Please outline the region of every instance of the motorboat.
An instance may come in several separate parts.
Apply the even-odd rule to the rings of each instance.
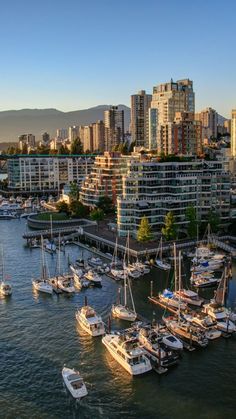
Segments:
[[[111,272],[112,277],[113,276],[115,280],[120,281],[118,280],[123,280],[125,276],[124,270],[122,269],[111,269],[110,274]]]
[[[36,280],[32,280],[32,284],[34,289],[40,292],[42,292],[48,294],[53,294],[53,288],[52,286],[47,280],[43,279],[34,279]]]
[[[102,278],[96,273],[92,270],[88,270],[90,271],[85,272],[84,277],[92,283],[93,285],[97,286],[101,286]]]
[[[163,340],[156,331],[149,327],[144,327],[140,329],[138,336],[139,342],[144,351],[151,355],[157,361],[159,366],[165,367],[169,367],[176,364],[178,362],[179,356],[171,350],[164,344]]]
[[[79,372],[74,369],[69,369],[71,368],[64,367],[62,370],[62,376],[65,384],[67,388],[71,394],[75,399],[81,399],[81,398],[86,396],[88,393],[86,386]]]
[[[189,314],[183,314],[183,316],[187,322],[199,327],[203,330],[204,330],[206,335],[207,339],[212,340],[220,337],[221,335],[221,331],[217,330],[217,322],[214,320],[208,315],[200,312],[201,313]]]
[[[141,262],[137,261],[131,265],[133,266],[133,267],[142,274],[148,274],[150,272],[150,268],[145,264]]]
[[[70,277],[62,276],[58,276],[58,287],[63,291],[70,294],[75,292],[75,288],[72,282]]]
[[[6,284],[3,280],[0,284],[0,295],[5,296],[3,297],[11,296],[12,292],[12,286],[10,284]]]
[[[221,278],[209,277],[210,278],[203,277],[199,275],[198,275],[193,279],[191,279],[191,282],[194,287],[200,288],[204,288],[216,286],[219,283],[220,279]]]
[[[159,301],[165,305],[171,307],[175,307],[173,308],[184,310],[187,308],[187,304],[185,302],[181,301],[180,302],[180,298],[177,298],[174,293],[167,289],[166,289],[162,292],[164,293],[159,293]]]
[[[141,272],[138,271],[135,267],[130,264],[127,265],[129,266],[125,266],[124,264],[124,269],[131,278],[136,279],[140,277],[141,276]]]
[[[95,258],[97,257],[92,257],[87,260],[88,264],[94,267],[102,266],[103,262],[102,261],[99,257]]]
[[[171,269],[171,265],[169,263],[162,261],[164,260],[158,259],[156,257],[155,261],[155,265],[160,269],[167,271]]]
[[[84,306],[76,312],[76,319],[80,325],[86,332],[92,336],[100,336],[105,334],[105,326],[103,321],[102,320],[101,316],[96,314],[95,310],[86,304],[85,306]]]
[[[139,345],[138,339],[135,337],[113,334],[107,334],[102,338],[102,342],[106,347],[115,360],[131,375],[139,375],[147,372],[151,370],[152,368],[150,361],[144,353],[143,349]]]
[[[190,344],[191,345],[202,347],[206,347],[208,344],[208,340],[206,337],[205,332],[201,330],[197,327],[192,325],[186,321],[184,320],[177,319],[172,316],[165,318],[163,316],[163,320],[165,324],[170,331],[172,333],[182,340],[183,340]]]
[[[199,297],[199,295],[195,292],[191,290],[183,289],[177,290],[179,291],[174,292],[175,297],[180,298],[180,302],[181,301],[189,305],[201,307],[200,306],[203,304],[204,300],[203,298]]]
[[[168,329],[164,326],[162,326],[158,325],[155,329],[160,337],[161,337],[163,342],[166,346],[172,350],[177,351],[182,351],[183,349],[183,343],[177,337],[170,333]]]

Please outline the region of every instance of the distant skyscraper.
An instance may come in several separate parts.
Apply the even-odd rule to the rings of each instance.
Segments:
[[[236,158],[236,109],[233,109],[232,111],[231,128],[231,156],[235,158]]]
[[[103,152],[105,148],[105,135],[104,122],[100,120],[97,121],[97,122],[93,124],[93,150],[99,151]]]
[[[151,150],[156,150],[157,148],[157,144],[158,124],[158,109],[153,108],[149,108],[148,111],[148,149]]]
[[[50,135],[46,132],[45,131],[42,135],[42,139],[41,143],[45,145],[49,144],[50,140]]]
[[[108,110],[104,111],[104,116],[105,138],[105,150],[110,151],[117,145],[123,142],[124,140],[124,111],[118,109],[118,106],[113,106]]]
[[[77,138],[78,138],[79,134],[79,127],[77,126],[70,126],[69,129],[68,137],[71,143],[73,141]]]
[[[90,126],[84,126],[83,129],[83,139],[82,144],[83,142],[83,148],[84,152],[88,152],[86,151],[92,152],[94,148],[93,147],[93,125],[88,125]]]
[[[148,130],[148,109],[150,108],[152,97],[150,94],[146,94],[146,90],[140,90],[137,94],[131,95],[131,131],[132,141],[134,141],[136,146],[148,147],[148,139],[149,135]]]
[[[67,138],[68,136],[68,130],[64,128],[60,129],[57,129],[56,136],[59,140],[63,140]]]
[[[23,134],[18,137],[19,141],[19,145],[21,151],[22,150],[24,149],[24,146],[28,148],[34,148],[36,146],[35,137],[33,134]]]

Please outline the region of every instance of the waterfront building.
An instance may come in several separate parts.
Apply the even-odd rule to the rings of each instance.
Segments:
[[[236,109],[234,109],[232,110],[231,127],[231,156],[234,158],[236,158]]]
[[[152,230],[155,235],[159,234],[164,224],[165,217],[168,212],[172,211],[175,217],[180,230],[184,230],[187,225],[185,214],[188,207],[193,206],[196,210],[201,221],[207,221],[207,215],[211,209],[215,209],[219,214],[223,225],[229,223],[230,211],[230,176],[229,172],[224,170],[224,165],[222,161],[206,161],[197,160],[185,161],[159,162],[156,160],[149,161],[135,160],[128,161],[127,173],[123,177],[122,193],[117,198],[117,222],[118,232],[120,236],[126,236],[128,231],[132,231],[132,235],[136,237],[141,220],[145,215],[148,219]]]
[[[218,114],[215,110],[210,107],[209,107],[196,114],[195,112],[195,119],[199,121],[201,121],[203,129],[203,138],[208,138],[212,137],[217,138],[217,130],[218,118]]]
[[[9,189],[14,190],[35,192],[42,191],[60,191],[64,185],[75,181],[80,185],[84,178],[89,174],[94,163],[94,160],[90,158],[75,157],[67,156],[69,157],[47,156],[37,157],[32,155],[32,156],[12,158],[8,160],[8,183]]]
[[[109,110],[104,111],[104,117],[105,139],[105,150],[108,151],[112,151],[113,148],[119,144],[124,142],[124,110],[119,110],[118,106],[111,106]]]
[[[70,142],[72,142],[76,139],[78,138],[79,134],[79,127],[77,126],[70,126],[68,132],[68,137]]]
[[[135,145],[139,147],[139,146],[144,147],[148,147],[148,111],[151,105],[152,95],[146,94],[146,90],[140,90],[137,94],[131,95],[131,130],[132,142],[135,142]]]
[[[91,207],[95,207],[99,200],[100,196],[107,196],[112,199],[113,203],[116,204],[117,195],[122,194],[122,175],[126,173],[127,167],[127,162],[132,158],[129,156],[123,156],[118,152],[104,152],[104,155],[96,156],[94,164],[90,173],[84,180],[81,186],[80,199],[84,205]]]

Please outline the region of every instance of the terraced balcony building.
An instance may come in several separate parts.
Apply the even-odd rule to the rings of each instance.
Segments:
[[[127,173],[123,178],[122,194],[117,197],[117,218],[118,232],[120,236],[126,236],[129,230],[135,238],[142,217],[146,216],[148,219],[154,234],[158,235],[164,224],[164,220],[166,215],[169,211],[173,212],[180,230],[186,229],[187,224],[186,215],[186,210],[189,206],[193,206],[196,210],[199,217],[202,221],[206,221],[210,209],[215,209],[220,216],[222,224],[228,224],[230,215],[230,177],[229,172],[225,171],[223,166],[223,162],[198,160],[192,161],[161,162],[155,161],[146,162],[144,161],[132,161],[128,163],[128,168]]]

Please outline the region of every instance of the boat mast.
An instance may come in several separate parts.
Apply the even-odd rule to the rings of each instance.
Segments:
[[[46,280],[46,269],[45,262],[44,247],[43,237],[41,234],[41,250],[42,264],[41,271],[42,279]]]
[[[132,308],[134,312],[135,314],[136,312],[133,296],[131,286],[131,282],[129,278],[128,279],[128,283],[130,295],[131,298]]]
[[[180,297],[181,281],[181,249],[179,252],[179,291],[178,296],[179,294],[178,303],[178,323],[180,323]]]
[[[51,240],[51,244],[53,240],[53,236],[52,221],[52,213],[50,216],[50,226]]]
[[[175,291],[177,291],[177,279],[178,281],[177,276],[177,264],[176,249],[176,244],[174,243],[173,247],[174,245],[174,271],[175,287]]]
[[[162,262],[162,237],[161,235],[160,244],[160,259]]]
[[[58,248],[59,252],[58,257],[58,273],[60,276],[61,272],[61,261],[60,246],[61,242],[60,237],[60,231],[59,234],[59,239]]]

